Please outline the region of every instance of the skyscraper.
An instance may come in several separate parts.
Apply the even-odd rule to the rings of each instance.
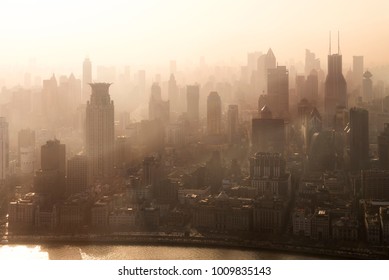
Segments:
[[[168,84],[168,97],[170,105],[170,110],[173,112],[178,112],[179,110],[179,99],[177,83],[176,82],[175,77],[172,73],[171,75]]]
[[[361,88],[363,76],[364,66],[364,57],[362,56],[353,56],[353,83],[354,89],[357,89]]]
[[[271,69],[268,70],[267,82],[268,98],[269,102],[268,104],[272,112],[275,117],[287,118],[289,114],[289,83],[288,72],[285,66],[277,66],[277,68]]]
[[[199,86],[197,85],[188,85],[186,89],[187,111],[188,119],[192,122],[198,122],[199,120]]]
[[[25,174],[34,172],[35,164],[35,131],[28,129],[24,129],[19,131],[18,136],[18,163],[20,167],[21,172]]]
[[[238,105],[229,105],[227,118],[227,130],[228,142],[231,144],[237,144],[239,140],[239,114]]]
[[[170,117],[170,102],[168,101],[163,101],[161,95],[161,88],[158,83],[153,83],[152,87],[151,88],[151,93],[149,103],[149,120],[158,120],[162,121],[165,125],[169,123]]]
[[[362,83],[363,87],[363,100],[366,102],[371,101],[373,98],[373,84],[371,78],[373,76],[370,71],[366,71],[363,75],[363,79]]]
[[[210,136],[216,136],[221,135],[221,114],[222,116],[221,100],[219,94],[214,91],[209,94],[207,101],[207,134]]]
[[[86,115],[86,155],[88,159],[89,178],[91,183],[97,179],[105,179],[114,176],[114,104],[109,95],[109,83],[91,83],[92,92],[90,100],[87,102]]]
[[[80,192],[86,190],[88,183],[88,175],[87,160],[86,156],[82,155],[77,155],[67,160],[67,181],[66,194],[69,195]]]
[[[378,137],[378,149],[379,161],[379,165],[381,169],[389,170],[389,123],[385,123],[384,126],[384,130]]]
[[[82,97],[82,103],[86,101],[89,97],[91,92],[89,84],[92,83],[92,67],[91,62],[89,58],[86,58],[83,63],[83,81],[82,92],[83,92]]]
[[[351,108],[350,111],[350,156],[351,170],[356,172],[368,167],[369,153],[369,138],[368,115],[368,111],[364,109],[358,108]]]
[[[327,119],[332,118],[335,113],[337,105],[346,108],[347,108],[347,86],[346,81],[342,73],[342,56],[338,47],[338,54],[331,54],[331,46],[328,57],[328,73],[325,82],[325,96],[324,103],[325,111]],[[331,45],[331,40],[329,44]]]
[[[4,117],[0,117],[0,181],[1,181],[5,180],[8,174],[9,166],[9,140],[8,127],[8,123]]]

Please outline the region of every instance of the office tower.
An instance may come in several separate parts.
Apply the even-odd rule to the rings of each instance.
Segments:
[[[76,79],[72,72],[68,79],[68,102],[69,108],[72,112],[76,109],[79,104],[83,103],[82,96],[81,81],[80,79]]]
[[[177,83],[176,82],[175,77],[172,73],[171,75],[168,84],[168,97],[170,105],[170,110],[173,112],[178,112],[179,110],[179,99]]]
[[[18,136],[18,164],[20,167],[21,173],[26,174],[32,173],[34,172],[35,164],[35,131],[28,129],[24,129],[19,131]]]
[[[206,179],[208,184],[211,188],[211,192],[212,194],[216,194],[220,193],[221,187],[222,187],[223,171],[221,156],[219,151],[213,151],[210,159],[206,164],[206,171],[207,177]]]
[[[272,49],[269,49],[266,55],[263,55],[258,58],[257,63],[257,71],[253,74],[255,74],[255,77],[254,82],[255,80],[254,89],[256,94],[260,94],[264,93],[268,91],[267,86],[269,85],[267,84],[268,78],[268,73],[269,69],[273,69],[276,68],[276,59]]]
[[[389,170],[389,123],[385,123],[384,126],[384,131],[379,134],[378,139],[378,149],[379,161],[379,165],[381,169]]]
[[[190,122],[198,122],[199,120],[199,85],[188,85],[186,89],[186,96],[187,112],[188,118]]]
[[[286,173],[285,167],[286,165],[285,161],[281,154],[277,153],[255,153],[255,155],[250,158],[250,174],[251,186],[256,189],[257,195],[261,196],[266,195],[272,197],[282,197],[286,198],[289,196],[291,187],[290,174]]]
[[[247,54],[247,70],[249,75],[251,75],[252,72],[257,70],[257,65],[259,57],[263,56],[262,55],[262,52],[252,52]]]
[[[1,181],[5,180],[8,174],[9,168],[9,140],[8,123],[4,117],[0,117],[0,181]]]
[[[35,192],[42,194],[52,199],[56,200],[62,197],[65,190],[66,161],[66,148],[64,144],[61,144],[59,140],[56,139],[47,141],[46,144],[41,146],[41,170],[37,171],[34,180],[34,186]]]
[[[53,121],[59,117],[57,113],[58,112],[59,104],[60,106],[58,99],[58,86],[57,81],[54,74],[53,74],[51,78],[48,80],[43,80],[42,97],[42,113],[45,119],[46,118],[49,122]]]
[[[295,79],[295,88],[296,92],[295,92],[298,99],[300,100],[304,98],[306,98],[305,89],[305,82],[306,84],[305,76],[303,75],[297,75]]]
[[[363,100],[366,102],[371,101],[373,98],[373,86],[371,78],[373,76],[370,71],[366,71],[363,75],[362,87],[363,89]]]
[[[168,124],[170,119],[170,102],[168,101],[163,101],[161,95],[161,88],[158,83],[153,83],[152,87],[151,88],[151,93],[149,103],[149,120],[158,120],[162,121],[163,124]]]
[[[353,56],[353,86],[354,88],[352,89],[360,89],[362,85],[363,74],[364,68],[364,57],[362,56]]]
[[[115,164],[116,168],[120,168],[125,169],[128,165],[129,164],[131,159],[130,157],[131,145],[130,138],[128,137],[123,136],[119,136],[116,138],[115,147]]]
[[[368,199],[386,201],[389,199],[389,170],[380,170],[374,169],[376,170],[362,170],[361,175],[361,181],[362,185],[363,197],[361,198]]]
[[[92,83],[92,67],[91,62],[89,58],[86,58],[83,63],[83,73],[82,84],[83,82],[82,90],[83,94],[82,95],[82,103],[86,102],[88,99],[91,93],[91,90],[89,84]]]
[[[86,113],[86,155],[88,159],[89,179],[92,184],[97,179],[106,179],[112,177],[114,174],[114,103],[110,98],[109,91],[110,83],[91,83],[92,92],[90,100],[87,102]]]
[[[324,104],[326,116],[328,119],[332,118],[335,113],[336,107],[339,106],[347,108],[347,86],[346,81],[342,73],[342,54],[341,56],[339,46],[337,54],[331,54],[331,46],[328,57],[328,73],[325,82],[325,93]],[[331,40],[329,44],[331,45]],[[338,41],[339,44],[339,38]]]
[[[283,154],[285,147],[285,127],[283,119],[272,119],[272,113],[268,107],[264,106],[260,112],[260,118],[252,118],[252,152],[272,152],[279,153]]]
[[[305,82],[305,98],[312,104],[317,106],[319,102],[319,96],[318,92],[319,90],[318,73],[314,68],[307,77],[306,81]]]
[[[214,91],[209,94],[209,95],[207,99],[207,134],[210,136],[214,136],[221,135],[221,117],[222,113],[221,100],[219,94]]]
[[[350,160],[351,170],[357,172],[368,167],[369,159],[369,138],[368,115],[368,111],[364,109],[358,108],[350,108],[350,133],[349,137],[350,145]]]
[[[335,144],[336,140],[334,131],[321,131],[313,134],[311,138],[310,143],[308,155],[308,160],[307,169],[311,172],[322,172],[330,170],[335,170],[337,164],[336,160],[337,160],[336,152],[338,151]]]
[[[228,109],[227,118],[227,130],[228,142],[231,144],[238,144],[239,140],[239,114],[238,105],[229,105]]]
[[[306,49],[305,54],[305,75],[308,76],[311,72],[312,70],[316,70],[316,71],[320,69],[320,60],[317,58],[316,57],[315,53],[311,52],[310,50]]]
[[[67,181],[66,194],[69,195],[82,192],[86,190],[88,185],[88,172],[87,157],[83,155],[75,155],[67,161]]]
[[[270,109],[275,117],[288,118],[289,114],[289,83],[288,72],[285,66],[277,66],[277,68],[271,69],[268,70],[267,83],[268,96],[269,104]]]

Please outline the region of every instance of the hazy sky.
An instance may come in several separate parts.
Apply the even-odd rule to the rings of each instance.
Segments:
[[[328,51],[328,31],[333,30],[333,50],[337,49],[336,34],[339,29],[341,33],[341,50],[346,62],[351,61],[352,55],[364,55],[366,63],[389,63],[389,0],[355,0],[351,1],[331,0],[322,1],[308,0],[281,1],[241,0],[170,0],[152,1],[112,0],[108,1],[98,0],[68,0],[64,1],[42,0],[1,0],[0,33],[0,66],[15,64],[25,66],[31,58],[35,58],[38,64],[54,67],[59,64],[73,68],[76,73],[80,73],[80,65],[85,56],[89,55],[95,65],[99,64],[144,65],[168,63],[172,58],[182,62],[190,61],[197,63],[202,54],[209,63],[221,61],[228,63],[233,59],[240,63],[245,62],[247,51],[264,50],[272,47],[279,63],[283,64],[291,58],[303,62],[305,47],[314,52],[324,61]]]

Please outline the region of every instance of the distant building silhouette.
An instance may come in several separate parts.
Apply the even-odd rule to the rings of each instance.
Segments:
[[[221,100],[219,94],[214,91],[209,94],[207,101],[207,134],[210,136],[220,136],[222,131],[221,124],[222,109]]]
[[[92,92],[90,100],[87,102],[86,115],[86,155],[88,159],[89,176],[91,184],[95,179],[104,179],[112,177],[114,173],[114,104],[109,95],[109,83],[91,83]]]
[[[362,56],[353,56],[353,67],[352,71],[353,77],[353,89],[361,89],[363,76],[364,68],[364,57]]]
[[[9,170],[9,138],[8,123],[4,117],[0,117],[0,179],[1,181],[5,180],[8,174]]]
[[[373,84],[371,79],[373,75],[372,75],[370,71],[366,71],[363,75],[362,87],[363,89],[363,101],[368,102],[372,100],[373,98]]]
[[[351,108],[350,111],[350,158],[351,170],[356,172],[368,168],[369,160],[369,132],[368,111],[364,109],[358,108]]]
[[[179,90],[177,86],[176,80],[174,74],[171,74],[170,77],[168,84],[168,97],[170,105],[170,111],[174,112],[178,112],[179,110]]]
[[[24,129],[19,131],[18,136],[18,162],[20,167],[21,173],[26,174],[32,173],[34,172],[35,164],[35,157],[36,153],[35,148],[35,131],[33,130],[28,129]]]
[[[337,106],[341,106],[347,109],[347,86],[346,81],[342,73],[342,56],[339,49],[337,54],[331,54],[331,49],[328,58],[328,73],[325,82],[325,89],[324,106],[326,117],[330,120],[334,116]]]
[[[83,94],[82,95],[82,101],[83,103],[87,101],[91,93],[91,90],[89,84],[92,83],[92,66],[91,62],[89,58],[85,58],[84,62],[83,63],[83,71],[82,84],[83,82],[82,90]]]
[[[149,103],[149,120],[161,120],[165,125],[169,123],[170,117],[170,105],[169,101],[163,101],[162,99],[161,92],[161,88],[158,83],[153,83],[152,87],[151,88],[151,93]]]
[[[187,111],[188,118],[190,122],[198,122],[199,120],[199,92],[200,90],[198,85],[188,85],[186,89]]]
[[[239,112],[238,105],[229,105],[227,115],[227,130],[228,142],[231,144],[237,144],[239,140]]]
[[[381,169],[389,170],[389,123],[385,123],[384,126],[384,131],[379,134],[378,139],[378,151],[379,161],[379,165]]]
[[[289,115],[289,83],[288,72],[285,66],[277,66],[277,68],[271,69],[268,70],[267,83],[267,91],[269,103],[268,104],[272,112],[275,117],[287,118]]]

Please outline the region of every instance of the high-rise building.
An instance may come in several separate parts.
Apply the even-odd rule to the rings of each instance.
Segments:
[[[168,97],[170,105],[170,110],[173,112],[178,112],[179,110],[179,92],[176,81],[175,77],[172,73],[171,75],[168,84]]]
[[[384,126],[384,130],[378,137],[378,146],[379,164],[381,169],[389,170],[389,123],[385,123]]]
[[[221,121],[222,111],[221,100],[219,95],[217,92],[213,91],[209,95],[207,99],[207,134],[210,136],[214,136],[221,135],[222,128],[221,127]]]
[[[342,56],[338,47],[338,54],[331,54],[331,49],[328,56],[328,73],[325,82],[325,93],[324,104],[326,116],[328,120],[334,116],[336,108],[339,106],[347,108],[347,86],[346,81],[342,73]]]
[[[305,98],[312,104],[317,106],[319,102],[319,96],[318,94],[319,90],[318,73],[314,68],[309,74],[307,77],[305,84]]]
[[[239,114],[238,105],[229,105],[227,118],[227,130],[228,142],[231,144],[237,144],[239,140]]]
[[[87,157],[83,155],[77,155],[67,160],[67,181],[66,194],[69,195],[85,191],[88,185],[88,174],[87,161]]]
[[[285,125],[283,119],[272,118],[272,113],[268,107],[264,106],[260,112],[260,118],[252,118],[252,148],[253,152],[266,152],[279,153],[283,154],[285,147]]]
[[[24,129],[19,131],[18,136],[18,164],[20,167],[21,173],[25,174],[32,173],[34,172],[35,164],[35,131],[28,129]]]
[[[350,108],[350,132],[349,136],[350,146],[350,158],[351,170],[356,172],[368,168],[369,158],[369,134],[368,111],[360,108]]]
[[[362,56],[353,56],[353,83],[354,89],[360,89],[362,85],[363,74],[364,68],[364,57]]]
[[[274,117],[288,118],[289,114],[289,83],[288,72],[285,66],[277,66],[277,68],[271,69],[268,70],[267,83],[268,98],[269,102],[268,105],[273,114]]]
[[[83,94],[82,95],[82,103],[88,100],[89,97],[91,93],[91,90],[89,84],[92,83],[92,66],[91,62],[89,58],[86,58],[83,63],[83,73],[82,84],[83,82],[82,90]]]
[[[46,142],[46,144],[41,146],[41,170],[37,171],[34,180],[34,186],[35,192],[43,194],[53,199],[59,199],[63,195],[65,188],[66,162],[66,149],[65,144],[61,144],[59,140],[55,139]]]
[[[371,78],[373,76],[370,71],[366,71],[363,75],[362,87],[363,89],[363,100],[366,102],[371,101],[373,98],[373,84]]]
[[[161,120],[165,125],[169,123],[170,117],[170,102],[168,101],[163,101],[162,98],[161,92],[161,88],[158,83],[153,83],[152,87],[151,88],[151,93],[149,103],[149,120]]]
[[[8,123],[4,117],[0,117],[0,181],[1,181],[5,180],[8,174],[9,168],[9,140],[8,127]]]
[[[310,50],[306,49],[305,56],[305,75],[307,76],[312,72],[310,71],[314,70],[318,71],[320,68],[320,60],[317,58],[316,57],[315,53],[311,52]]]
[[[194,122],[198,122],[199,120],[199,94],[200,88],[199,90],[199,85],[188,85],[186,89],[187,113],[189,121]]]
[[[97,179],[104,179],[112,177],[114,173],[114,104],[109,95],[109,83],[91,83],[92,92],[90,100],[87,102],[86,115],[86,155],[88,159],[89,178],[91,183]]]

